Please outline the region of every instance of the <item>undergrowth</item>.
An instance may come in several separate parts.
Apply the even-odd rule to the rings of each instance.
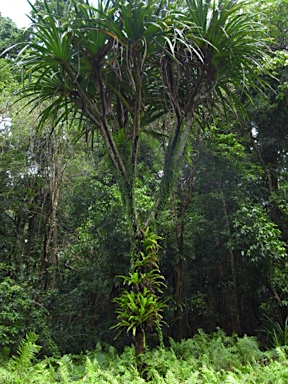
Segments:
[[[229,337],[220,331],[208,335],[201,331],[191,339],[176,342],[171,339],[169,347],[147,351],[144,356],[136,357],[134,347],[127,347],[120,356],[113,347],[97,345],[95,351],[76,356],[65,355],[60,358],[47,358],[38,362],[37,358],[40,348],[36,343],[37,336],[31,332],[19,346],[17,356],[0,360],[0,384],[46,384],[50,383],[121,384],[138,384],[147,382],[163,384],[194,383],[212,384],[228,383],[232,384],[237,383],[265,384],[288,383],[288,363],[286,347],[278,347],[273,350],[266,352],[261,351],[255,338],[246,336],[242,338],[235,336]]]

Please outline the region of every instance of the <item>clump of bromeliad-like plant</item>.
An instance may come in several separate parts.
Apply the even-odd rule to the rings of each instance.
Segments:
[[[162,289],[165,287],[164,278],[161,274],[159,264],[158,251],[160,247],[158,243],[160,237],[150,232],[148,227],[144,233],[144,238],[141,242],[142,250],[138,252],[138,256],[133,266],[133,270],[126,276],[120,276],[123,281],[124,287],[118,297],[114,299],[118,306],[116,311],[118,323],[113,327],[117,329],[131,331],[134,339],[136,355],[144,354],[146,346],[146,332],[154,329],[157,331],[160,344],[163,345],[162,336],[161,325],[163,318],[161,314],[167,304],[159,296],[163,293]]]

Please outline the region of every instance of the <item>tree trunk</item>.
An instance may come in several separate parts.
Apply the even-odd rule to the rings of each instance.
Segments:
[[[138,356],[145,353],[146,346],[145,343],[145,334],[144,330],[140,329],[137,329],[136,334],[134,337],[135,346],[135,350],[136,356]]]
[[[192,336],[191,328],[189,322],[187,302],[186,296],[185,273],[185,264],[186,264],[184,259],[180,257],[178,262],[174,269],[175,273],[175,288],[174,299],[176,303],[176,308],[174,312],[174,320],[175,322],[173,335],[174,334],[174,339],[179,340]],[[179,305],[181,303],[183,308]]]
[[[242,330],[241,319],[241,308],[239,294],[237,279],[235,265],[235,257],[233,251],[229,248],[230,263],[232,282],[233,307],[231,313],[232,327],[234,332],[241,334]],[[220,193],[223,210],[227,231],[231,238],[231,233],[230,226],[227,209],[226,204],[225,197],[221,188],[220,184],[218,184],[218,188]],[[235,310],[235,315],[233,314]]]
[[[46,266],[52,266],[52,272],[45,284],[45,289],[49,288],[54,289],[56,284],[56,270],[57,266],[58,238],[57,213],[59,200],[60,189],[64,173],[65,165],[63,165],[62,156],[62,144],[55,141],[51,141],[51,150],[49,147],[46,149],[51,151],[50,156],[51,166],[50,164],[51,171],[49,183],[49,211],[45,223],[45,233],[42,256],[40,264],[39,275],[39,283],[38,288],[41,289],[41,284],[43,287],[43,276],[46,271],[47,273]]]
[[[174,297],[176,304],[176,308],[174,312],[175,329],[174,333],[174,337],[179,340],[192,336],[191,328],[189,323],[186,293],[186,281],[185,268],[186,264],[184,252],[184,236],[187,212],[193,197],[193,185],[194,175],[197,165],[198,153],[194,159],[194,166],[190,167],[186,176],[185,175],[186,180],[185,187],[182,182],[179,183],[178,192],[180,200],[179,205],[179,209],[177,210],[174,204],[174,216],[176,220],[175,228],[178,250],[178,254],[176,257],[174,271],[174,278],[175,284]],[[182,302],[183,308],[179,307]]]

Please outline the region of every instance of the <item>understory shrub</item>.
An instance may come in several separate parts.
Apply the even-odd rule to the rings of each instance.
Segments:
[[[26,282],[20,283],[9,277],[5,277],[0,283],[0,364],[2,359],[16,352],[17,347],[23,338],[27,333],[34,332],[38,334],[45,354],[55,354],[58,350],[56,345],[52,339],[50,332],[47,325],[48,313],[43,304],[35,302],[34,298],[35,294]]]

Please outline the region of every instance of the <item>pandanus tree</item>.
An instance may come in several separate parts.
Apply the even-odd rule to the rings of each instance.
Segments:
[[[66,130],[72,122],[78,121],[80,130],[84,135],[92,137],[97,131],[105,144],[126,210],[131,236],[131,279],[126,282],[134,296],[141,291],[142,298],[151,299],[151,305],[138,312],[145,313],[130,326],[135,314],[119,313],[119,325],[133,330],[138,353],[143,352],[145,327],[152,322],[159,324],[160,315],[163,305],[157,298],[160,280],[155,277],[159,268],[157,256],[157,238],[147,230],[154,222],[158,211],[167,201],[177,178],[177,174],[189,135],[193,135],[194,124],[204,110],[209,110],[220,101],[226,107],[238,101],[238,96],[251,86],[255,86],[264,56],[264,41],[261,37],[261,26],[255,23],[246,3],[233,0],[140,1],[132,0],[118,0],[99,2],[97,7],[92,7],[88,0],[83,4],[75,0],[68,0],[65,9],[59,13],[50,11],[48,3],[44,0],[46,11],[40,12],[32,23],[33,39],[18,61],[28,78],[18,98],[27,98],[27,105],[33,108],[41,103],[41,113],[39,117],[39,128],[52,119],[54,128],[66,121]],[[158,131],[159,121],[165,122],[165,153],[160,183],[150,198],[155,202],[146,219],[140,219],[135,190],[138,169],[139,145],[145,133],[152,133],[157,140],[162,135]],[[152,245],[152,251],[144,247],[147,236]],[[138,301],[136,307],[136,312],[142,304]],[[131,281],[137,277],[137,284]]]

